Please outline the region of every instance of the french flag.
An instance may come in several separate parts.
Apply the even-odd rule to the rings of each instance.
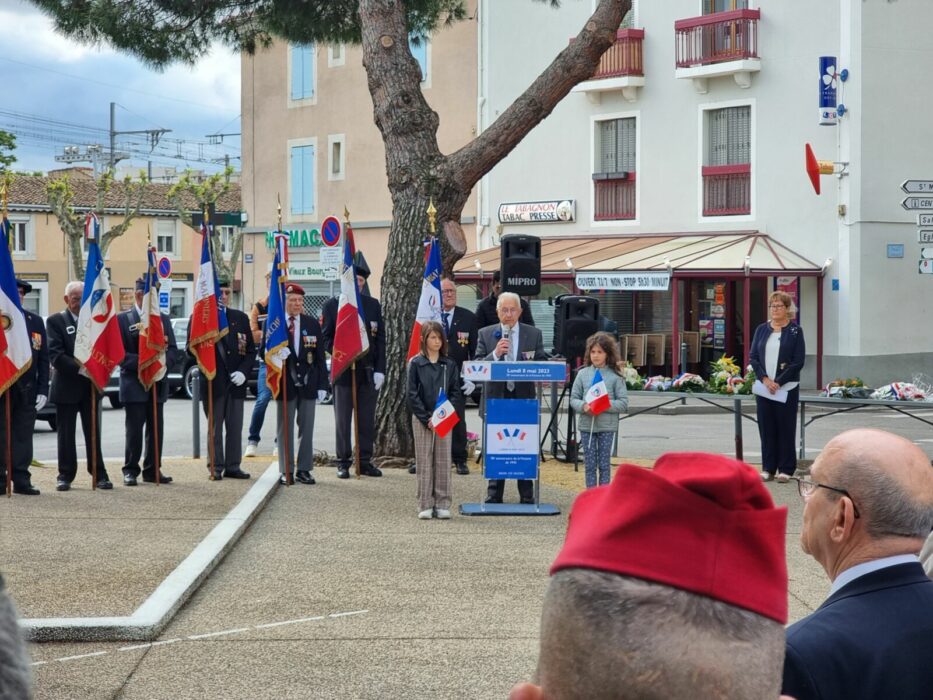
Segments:
[[[589,412],[593,415],[598,415],[610,408],[610,401],[606,385],[598,368],[595,372],[591,386],[584,396],[584,401],[589,408]]]
[[[156,265],[156,247],[149,245],[147,253],[148,263],[140,323],[138,365],[138,377],[140,382],[147,391],[166,375],[166,357],[167,343],[161,318],[158,295],[159,286]]]
[[[88,255],[82,302],[76,326],[74,357],[82,366],[84,371],[100,392],[104,390],[115,367],[123,360],[125,353],[116,317],[109,277],[99,250],[100,222],[95,213],[89,213],[86,218],[85,227]]]
[[[359,358],[368,352],[370,346],[366,323],[362,314],[360,297],[353,262],[355,248],[352,231],[348,223],[344,231],[344,255],[340,278],[340,292],[332,351],[331,378],[333,382]]]
[[[425,269],[422,282],[422,289],[409,346],[407,359],[411,360],[419,351],[422,325],[429,321],[441,321],[441,289],[440,285],[441,269],[440,246],[436,237],[432,237],[428,243],[425,255]]]
[[[202,242],[202,251],[199,272],[195,292],[195,299],[190,325],[189,349],[197,360],[202,376],[211,381],[216,376],[216,359],[215,348],[216,342],[226,334],[228,329],[225,310],[219,302],[220,292],[210,247],[210,230],[205,219],[201,226]]]
[[[10,238],[11,224],[4,214],[0,223],[0,246],[0,314],[3,318],[3,351],[0,355],[0,393],[5,391],[32,365],[32,355],[29,332],[26,327],[25,318],[21,310],[10,248]],[[28,436],[17,436],[22,439],[28,439]]]
[[[443,438],[447,436],[453,428],[459,421],[459,417],[450,401],[442,390],[438,398],[437,404],[431,417],[429,423],[437,436]]]

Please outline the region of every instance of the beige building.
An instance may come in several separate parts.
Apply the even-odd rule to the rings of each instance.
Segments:
[[[321,222],[330,215],[342,220],[345,206],[349,211],[357,248],[363,252],[372,271],[369,288],[378,295],[393,210],[387,184],[383,141],[373,121],[373,107],[358,46],[301,46],[275,42],[270,48],[242,58],[242,203],[248,218],[243,250],[254,260],[244,267],[244,292],[247,303],[266,294],[264,275],[271,260],[271,233],[276,227],[277,199],[282,200],[282,229],[290,233],[290,279],[303,285],[308,293],[307,306],[313,313],[334,290],[333,273],[322,258]],[[476,132],[477,33],[475,20],[465,20],[413,45],[411,51],[422,67],[422,89],[429,104],[440,115],[439,142],[442,153],[452,152],[473,138]],[[474,224],[475,200],[471,199],[463,212],[468,241],[473,242],[468,226]],[[471,16],[475,16],[475,1],[469,2]]]
[[[140,212],[124,235],[112,241],[105,258],[118,308],[122,310],[132,305],[135,280],[146,272],[146,243],[151,239],[161,257],[168,258],[171,266],[169,300],[171,317],[190,315],[193,302],[193,293],[201,251],[201,238],[198,232],[183,224],[167,198],[168,184],[150,184],[144,195]],[[16,176],[8,198],[8,216],[12,230],[12,253],[14,269],[18,278],[28,280],[34,289],[25,300],[26,308],[42,316],[47,316],[64,308],[63,299],[65,285],[73,278],[67,240],[47,202],[46,191],[48,177]],[[82,215],[97,202],[95,182],[79,168],[70,175],[75,194],[73,205]],[[101,229],[105,233],[123,220],[123,184],[115,181],[106,197]],[[233,185],[220,199],[216,208],[219,213],[239,214],[240,186]],[[232,226],[218,227],[225,257],[229,258],[237,228]],[[195,209],[196,203],[192,198],[188,206]]]

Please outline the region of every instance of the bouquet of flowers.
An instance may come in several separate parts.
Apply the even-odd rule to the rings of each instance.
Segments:
[[[893,383],[880,387],[870,394],[871,399],[907,401],[912,400],[926,400],[926,394],[918,387],[912,383],[900,382]]]
[[[667,391],[671,385],[671,378],[658,375],[656,376],[647,378],[645,381],[644,390],[649,391]]]
[[[709,391],[713,393],[730,394],[739,393],[745,382],[741,369],[732,357],[724,356],[710,364],[710,378],[708,384]]]
[[[685,392],[702,392],[706,387],[705,381],[698,375],[690,373],[683,373],[671,382],[671,390]]]
[[[619,362],[619,373],[625,382],[627,390],[641,390],[645,388],[645,378],[640,376],[637,370],[629,361]]]
[[[869,398],[872,392],[864,383],[861,379],[857,378],[835,379],[826,385],[821,393],[822,396],[841,398]]]

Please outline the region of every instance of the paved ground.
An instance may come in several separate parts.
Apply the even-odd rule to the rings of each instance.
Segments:
[[[549,565],[562,541],[574,488],[542,487],[543,499],[561,506],[562,516],[546,518],[455,518],[449,522],[417,520],[413,476],[395,470],[381,479],[338,481],[332,468],[318,468],[318,485],[280,488],[257,520],[155,643],[48,643],[32,645],[39,698],[406,698],[418,696],[504,698],[513,682],[530,677],[536,659],[539,612]],[[51,490],[55,468],[35,470],[42,497],[16,497],[0,504],[0,568],[24,615],[128,614],[241,496],[250,482],[206,482],[203,462],[172,458],[164,467],[179,483],[93,493],[85,486],[62,495]],[[639,416],[623,423],[622,453],[628,457],[654,457],[673,448],[731,452],[732,416]],[[793,486],[769,485],[776,501],[789,505],[788,540],[792,620],[805,615],[823,600],[829,585],[819,567],[798,550],[801,503]],[[930,439],[925,425],[876,413],[819,421],[807,435],[815,450],[843,427],[873,423],[921,441]],[[190,403],[171,401],[166,443],[190,454]],[[454,503],[479,500],[484,487],[477,473],[454,477]],[[332,411],[319,411],[318,446],[333,453]],[[757,449],[753,423],[746,430],[746,457]],[[258,473],[270,463],[268,450],[263,460],[251,460],[247,468]],[[115,476],[119,457],[104,453]],[[572,465],[549,466],[566,476]]]

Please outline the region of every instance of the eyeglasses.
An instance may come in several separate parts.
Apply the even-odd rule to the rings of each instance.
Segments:
[[[456,289],[442,289],[442,294],[456,294]]]
[[[854,514],[856,518],[860,518],[860,514],[858,508],[849,492],[845,489],[824,484],[797,477],[790,477],[797,483],[799,496],[805,500],[814,494],[817,488],[823,488],[843,495],[849,498],[853,505]]]
[[[775,309],[773,308],[786,308],[786,305],[782,303],[776,303],[775,304],[771,304],[770,303],[769,308]]]

